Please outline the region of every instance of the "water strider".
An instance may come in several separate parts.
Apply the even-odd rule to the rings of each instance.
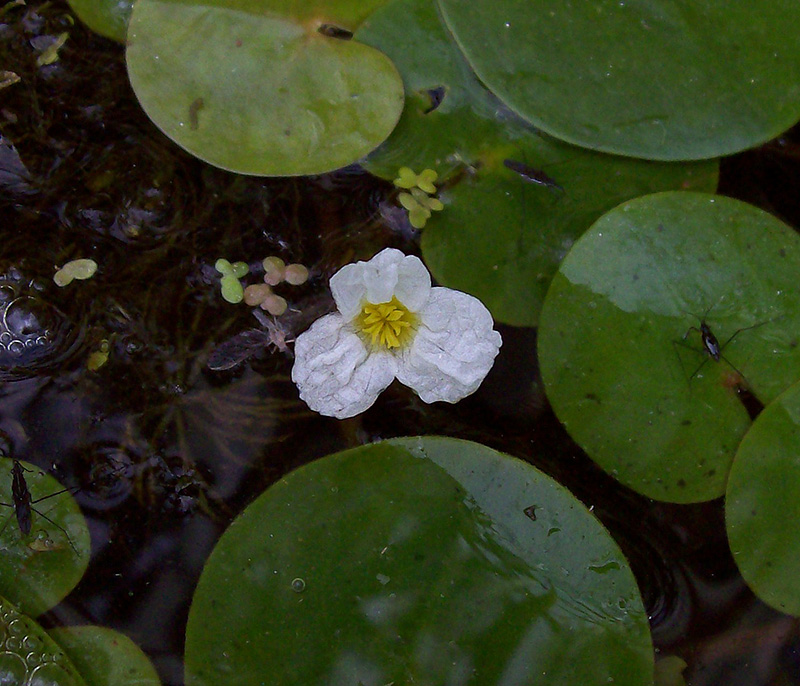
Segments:
[[[53,497],[71,491],[66,488],[49,494],[37,499],[33,499],[24,474],[26,470],[18,459],[12,458],[13,463],[11,471],[12,483],[12,504],[0,502],[0,506],[13,507],[18,529],[23,536],[29,536],[32,526],[32,513],[35,513],[49,522],[63,532],[74,551],[78,553],[67,531],[60,525],[45,514],[32,506]],[[0,529],[0,536],[4,532],[10,520],[10,516]]]
[[[774,318],[745,327],[740,328],[735,331],[721,344],[709,325],[706,318],[712,308],[708,308],[702,317],[697,317],[700,326],[690,326],[679,341],[673,342],[701,354],[705,357],[689,377],[689,381],[695,378],[709,360],[717,362],[723,361],[748,385],[745,375],[722,354],[724,350],[741,332],[754,329],[773,321]],[[703,350],[697,349],[686,343],[687,338],[692,331],[699,333]],[[683,366],[680,356],[678,356],[682,366]]]

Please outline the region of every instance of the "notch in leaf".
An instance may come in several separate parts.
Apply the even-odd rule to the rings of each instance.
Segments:
[[[420,91],[421,95],[429,100],[430,104],[423,112],[423,114],[428,114],[438,108],[444,100],[446,93],[446,87],[442,86],[437,86],[437,87]]]

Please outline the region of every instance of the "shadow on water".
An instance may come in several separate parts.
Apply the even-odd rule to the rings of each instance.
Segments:
[[[29,3],[0,18],[0,66],[19,75],[21,81],[0,91],[0,430],[5,451],[50,470],[66,485],[80,487],[77,498],[90,521],[93,553],[88,573],[69,598],[44,618],[45,623],[97,622],[126,632],[152,657],[166,685],[182,683],[183,632],[193,589],[216,539],[239,511],[281,475],[325,454],[386,437],[426,433],[472,439],[529,460],[567,486],[602,518],[630,559],[648,608],[657,648],[691,660],[691,684],[782,684],[799,675],[797,622],[766,608],[747,591],[727,550],[721,502],[682,507],[657,504],[627,490],[600,471],[569,439],[547,406],[535,363],[535,331],[503,327],[504,347],[496,365],[478,393],[455,406],[427,405],[395,383],[365,415],[339,423],[307,411],[290,380],[291,352],[266,344],[231,369],[209,370],[209,356],[240,333],[261,327],[247,307],[227,305],[219,295],[216,258],[257,262],[271,253],[312,267],[311,282],[292,291],[282,332],[289,341],[332,305],[324,284],[337,267],[391,245],[414,253],[413,234],[380,205],[392,189],[354,168],[323,177],[283,180],[240,177],[208,167],[178,149],[147,120],[127,85],[122,48],[72,23],[65,3]],[[781,139],[723,163],[722,192],[749,200],[798,225],[798,195],[785,192],[787,176],[798,187],[800,148],[796,131]],[[56,267],[78,257],[93,257],[101,267],[91,281],[58,289],[51,279]],[[66,31],[71,35],[55,64],[38,68],[30,39]],[[104,342],[109,346],[109,360],[95,372],[87,369],[87,357]]]

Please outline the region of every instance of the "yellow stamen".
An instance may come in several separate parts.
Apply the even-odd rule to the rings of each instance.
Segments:
[[[377,304],[365,303],[362,312],[354,321],[356,327],[373,346],[391,349],[403,346],[411,339],[416,323],[416,316],[411,312],[394,297],[390,302]]]

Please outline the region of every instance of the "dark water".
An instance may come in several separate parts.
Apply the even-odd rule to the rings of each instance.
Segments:
[[[88,574],[68,599],[44,618],[45,624],[96,622],[125,632],[151,656],[166,685],[181,684],[183,633],[193,588],[215,540],[238,512],[283,473],[328,453],[390,436],[439,433],[474,440],[526,459],[558,479],[595,510],[629,556],[650,614],[655,643],[661,654],[678,654],[688,661],[688,681],[696,686],[800,684],[800,623],[764,606],[746,588],[728,552],[721,501],[693,506],[660,505],[626,490],[597,469],[571,441],[554,418],[542,393],[535,357],[535,331],[500,327],[505,343],[494,369],[477,394],[454,406],[427,406],[401,385],[393,385],[364,416],[341,422],[313,415],[302,405],[290,380],[291,353],[262,344],[254,356],[230,370],[210,371],[209,357],[241,332],[262,328],[245,305],[231,306],[219,297],[216,258],[260,260],[271,253],[312,268],[311,282],[293,291],[283,333],[289,340],[332,305],[324,284],[337,267],[390,245],[414,253],[413,233],[398,223],[384,204],[391,188],[354,169],[317,178],[269,180],[240,177],[210,168],[175,148],[144,116],[127,84],[122,48],[72,24],[66,4],[31,2],[0,17],[0,70],[14,71],[22,80],[0,91],[0,312],[9,335],[0,339],[0,438],[3,451],[47,468],[66,484],[82,487],[77,497],[90,520],[93,552]],[[723,162],[721,192],[753,203],[800,227],[800,137],[795,130],[775,142]],[[55,266],[79,257],[93,257],[101,267],[92,280],[60,289],[51,281]],[[38,68],[31,40],[65,31],[71,34],[56,64]],[[110,345],[109,361],[96,372],[87,371],[86,358],[105,339]]]

